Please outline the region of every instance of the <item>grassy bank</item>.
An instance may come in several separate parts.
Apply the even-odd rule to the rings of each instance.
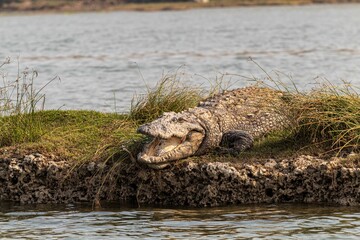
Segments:
[[[104,161],[113,160],[117,161],[128,160],[134,157],[141,147],[146,138],[136,133],[136,129],[139,124],[150,121],[165,111],[180,111],[194,106],[203,98],[216,92],[217,88],[207,92],[203,90],[185,87],[177,81],[176,77],[166,77],[153,89],[148,89],[147,94],[135,97],[129,114],[102,113],[93,111],[64,111],[58,110],[42,111],[28,111],[24,113],[15,111],[6,116],[0,117],[0,148],[3,153],[7,150],[15,150],[22,153],[33,152],[39,152],[45,155],[54,155],[77,164],[86,161]],[[287,156],[300,153],[321,154],[330,154],[334,155],[346,151],[352,151],[358,148],[360,141],[360,98],[358,92],[347,85],[341,88],[336,88],[329,83],[306,93],[282,88],[289,93],[287,99],[290,108],[296,116],[296,122],[292,128],[286,131],[275,133],[257,141],[253,149],[242,154],[236,159],[261,158]],[[219,156],[214,152],[206,156],[207,160],[214,161],[220,159],[224,160],[224,156]],[[225,156],[225,161],[235,159],[230,156]]]
[[[54,110],[44,111],[45,97],[41,90],[57,78],[50,79],[48,83],[38,90],[33,86],[38,72],[29,70],[19,71],[15,80],[9,80],[6,73],[2,72],[2,68],[10,63],[10,59],[6,59],[0,66],[0,73],[2,80],[0,87],[0,153],[17,151],[22,153],[39,152],[45,155],[54,155],[62,159],[77,163],[87,161],[128,160],[134,157],[145,141],[145,137],[136,133],[136,129],[140,124],[151,121],[159,116],[164,112],[173,111],[178,112],[197,105],[202,99],[222,91],[221,82],[216,82],[210,90],[206,91],[202,89],[187,86],[181,83],[182,74],[165,75],[154,88],[148,88],[145,94],[135,96],[128,114],[103,113],[92,111],[70,111]],[[287,93],[285,99],[294,118],[294,125],[285,131],[274,133],[257,141],[253,149],[241,154],[240,158],[264,158],[296,154],[300,152],[319,155],[329,153],[334,155],[359,149],[360,141],[360,102],[359,89],[355,89],[349,84],[337,87],[328,82],[324,82],[310,91],[306,92],[299,92],[296,87],[290,88],[282,83],[274,81],[269,74],[267,83],[256,83],[262,85],[271,84],[273,88],[277,88]],[[211,160],[216,160],[220,157],[214,152],[206,157]]]
[[[39,11],[44,12],[53,11],[68,12],[91,11],[113,11],[117,10],[138,11],[150,11],[173,10],[183,10],[197,8],[226,7],[243,6],[272,5],[296,5],[313,4],[336,3],[360,3],[360,0],[211,0],[206,3],[201,3],[193,1],[175,2],[144,2],[140,1],[136,3],[133,3],[137,1],[100,1],[102,0],[88,1],[84,0],[80,1],[56,0],[28,0],[12,1],[3,1],[2,7],[0,3],[0,7],[1,11],[11,12],[18,11]]]
[[[76,163],[81,163],[87,161],[107,161],[112,159],[121,160],[129,159],[136,155],[143,143],[144,137],[136,133],[137,125],[149,121],[159,116],[163,111],[181,111],[189,107],[195,106],[206,94],[203,90],[190,88],[183,85],[176,79],[177,75],[165,76],[154,89],[148,89],[147,94],[135,96],[129,114],[101,113],[102,112],[76,110],[72,111],[52,110],[44,111],[45,95],[39,90],[35,90],[33,86],[37,76],[36,72],[19,71],[15,81],[8,80],[5,73],[1,72],[1,67],[11,63],[8,58],[0,67],[0,73],[3,77],[0,89],[0,153],[6,154],[16,152],[24,154],[38,152],[48,156],[53,155],[61,159]],[[44,87],[52,82],[55,78],[49,81]]]
[[[0,122],[1,126],[0,143],[2,147],[15,147],[22,152],[39,152],[48,155],[52,154],[60,157],[65,160],[81,161],[86,160],[105,160],[111,157],[115,154],[120,154],[122,146],[130,147],[131,143],[139,139],[135,134],[136,125],[124,115],[102,113],[91,111],[53,111],[40,111],[35,113],[22,115],[15,115],[7,117],[1,117]]]

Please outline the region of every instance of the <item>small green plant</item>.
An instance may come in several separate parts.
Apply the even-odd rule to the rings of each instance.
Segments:
[[[44,109],[45,101],[45,96],[42,92],[43,89],[54,80],[58,79],[58,76],[52,79],[38,90],[35,89],[34,84],[34,80],[39,76],[36,70],[31,71],[27,68],[20,72],[19,62],[18,65],[18,72],[16,78],[12,81],[8,79],[8,74],[2,70],[5,66],[11,64],[10,58],[6,58],[0,66],[0,73],[2,80],[2,85],[0,85],[0,124],[1,122],[0,131],[0,146],[11,145],[15,143],[38,140],[42,133],[43,133],[40,122],[34,114],[37,111]]]
[[[43,110],[45,103],[45,94],[42,93],[43,89],[52,82],[60,78],[59,77],[55,77],[49,81],[43,86],[38,89],[34,88],[34,81],[38,76],[38,72],[35,70],[30,71],[27,67],[22,71],[20,71],[20,67],[18,62],[18,72],[15,80],[8,80],[8,74],[2,71],[0,73],[2,80],[2,85],[0,85],[0,116],[12,115],[17,114],[28,114],[33,113],[37,110]],[[0,66],[0,71],[4,66],[11,63],[10,58],[7,58]]]

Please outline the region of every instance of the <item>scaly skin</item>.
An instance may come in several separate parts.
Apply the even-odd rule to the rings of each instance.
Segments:
[[[149,167],[159,169],[166,167],[170,162],[191,156],[204,154],[215,148],[220,148],[235,152],[239,152],[251,147],[255,139],[265,135],[273,131],[283,129],[290,125],[290,117],[285,99],[285,93],[271,89],[252,86],[224,92],[211,97],[200,103],[197,107],[186,110],[179,113],[171,112],[165,113],[159,118],[150,123],[142,125],[138,128],[138,132],[153,137],[153,141],[145,146],[142,152],[138,153],[138,161],[147,164]]]

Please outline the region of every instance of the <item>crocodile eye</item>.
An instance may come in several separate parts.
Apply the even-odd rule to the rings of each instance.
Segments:
[[[187,121],[183,118],[181,117],[176,120],[180,123],[186,122],[184,121]]]

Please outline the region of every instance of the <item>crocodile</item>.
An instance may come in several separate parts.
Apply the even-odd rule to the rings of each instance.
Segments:
[[[142,151],[137,155],[137,161],[145,164],[152,168],[159,169],[165,168],[170,162],[196,155],[202,155],[214,149],[226,150],[230,152],[238,153],[252,147],[254,140],[263,136],[273,131],[284,129],[292,124],[291,115],[288,109],[287,93],[277,90],[269,88],[256,86],[251,86],[228,91],[224,91],[209,98],[199,103],[197,107],[191,108],[178,113],[172,112],[166,112],[157,119],[149,123],[145,123],[138,128],[138,133],[150,136],[153,140],[144,146]]]

